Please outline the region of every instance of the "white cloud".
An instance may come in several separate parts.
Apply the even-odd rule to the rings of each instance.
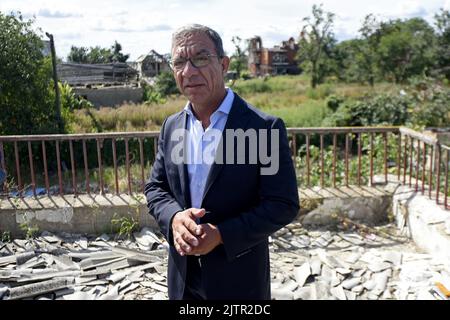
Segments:
[[[111,46],[115,40],[122,44],[124,53],[131,53],[131,59],[135,59],[140,55],[154,49],[162,54],[170,51],[171,32],[185,23],[201,23],[216,29],[223,38],[225,50],[231,54],[234,47],[230,39],[238,34],[243,40],[260,34],[265,46],[273,46],[292,36],[296,39],[300,30],[303,17],[311,15],[311,5],[323,3],[323,8],[336,14],[334,32],[340,41],[356,36],[365,15],[372,13],[383,19],[399,18],[403,19],[415,16],[421,16],[431,23],[434,14],[442,7],[450,10],[450,0],[367,0],[363,1],[353,0],[241,0],[163,0],[159,1],[131,0],[96,0],[61,1],[55,0],[0,0],[0,11],[8,13],[12,11],[22,11],[25,17],[36,17],[36,27],[55,35],[57,54],[62,57],[66,57],[72,45],[89,47],[98,45],[105,47]]]
[[[63,18],[78,17],[82,17],[82,15],[80,14],[76,14],[68,12],[54,11],[52,11],[48,9],[40,9],[37,14],[37,16],[48,18]]]

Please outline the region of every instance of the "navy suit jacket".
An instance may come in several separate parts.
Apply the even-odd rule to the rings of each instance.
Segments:
[[[229,114],[218,150],[226,145],[225,129],[254,129],[279,130],[279,171],[273,175],[261,175],[260,170],[265,165],[258,160],[256,164],[226,164],[213,163],[208,176],[203,196],[202,207],[208,212],[199,222],[217,225],[224,243],[218,246],[208,254],[201,256],[202,283],[207,299],[270,299],[270,267],[268,243],[268,236],[292,221],[298,214],[299,202],[296,178],[290,151],[285,125],[281,119],[265,114],[247,103],[236,94]],[[190,207],[189,181],[186,164],[175,164],[170,159],[171,152],[178,141],[171,141],[171,133],[177,129],[186,129],[187,115],[184,110],[167,118],[162,126],[158,142],[158,150],[150,178],[146,185],[145,190],[150,214],[154,216],[170,245],[168,268],[168,290],[170,299],[182,299],[185,285],[187,258],[179,255],[173,245],[171,222],[176,213]]]

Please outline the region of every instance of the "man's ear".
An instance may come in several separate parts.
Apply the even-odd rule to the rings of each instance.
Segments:
[[[224,76],[227,72],[229,67],[230,62],[230,58],[227,56],[226,56],[222,58],[222,67],[223,71],[222,69]]]

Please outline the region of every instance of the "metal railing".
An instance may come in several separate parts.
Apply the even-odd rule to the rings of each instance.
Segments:
[[[58,194],[125,193],[142,192],[153,161],[156,154],[159,131],[143,132],[55,135],[0,136],[1,167],[8,173],[8,178],[3,187],[3,196],[35,196],[41,194]],[[448,171],[450,148],[440,144],[436,138],[402,127],[340,127],[336,128],[287,128],[293,156],[296,164],[300,187],[309,187],[313,186],[328,187],[374,184],[374,177],[381,174],[387,183],[389,174],[395,175],[398,181],[434,198],[438,204],[442,204],[448,210]]]
[[[157,142],[159,132],[123,132],[119,133],[79,134],[55,135],[4,136],[0,136],[1,167],[7,172],[10,179],[13,183],[6,181],[3,186],[4,193],[11,195],[10,190],[13,186],[18,196],[24,196],[25,184],[29,182],[33,196],[37,196],[36,187],[36,162],[40,165],[42,172],[39,176],[44,179],[46,195],[57,194],[61,195],[69,193],[77,194],[85,192],[89,194],[93,192],[103,194],[109,190],[105,191],[104,170],[106,160],[112,169],[114,177],[113,182],[115,194],[121,193],[119,186],[119,157],[123,157],[127,186],[127,192],[131,195],[133,177],[130,170],[131,162],[130,141],[137,141],[138,146],[133,150],[139,154],[137,163],[140,170],[138,179],[140,183],[140,191],[143,191],[145,180],[145,162],[156,154]],[[80,190],[78,182],[81,175],[80,170],[84,171],[84,190]],[[49,174],[49,158],[53,155],[57,161],[52,161],[54,174]],[[57,190],[51,190],[50,183],[51,176],[57,179]],[[94,175],[98,185],[97,190],[91,190],[91,180]],[[144,154],[144,143],[151,146],[151,155]],[[118,143],[123,141],[123,153],[119,154],[117,150]],[[9,152],[13,152],[15,156],[4,152],[7,147]],[[88,157],[88,153],[94,153],[94,159]],[[21,163],[23,158],[28,158],[28,163]],[[105,158],[108,149],[111,159]],[[65,146],[65,154],[60,150]],[[27,173],[25,179],[23,172]],[[71,185],[71,190],[66,186]]]
[[[394,134],[399,135],[399,127],[337,127],[335,128],[288,128],[288,133],[292,138],[291,142],[292,154],[297,156],[297,147],[299,136],[304,136],[304,141],[306,161],[305,171],[307,188],[311,186],[311,157],[310,153],[311,145],[311,140],[313,136],[319,136],[320,154],[319,160],[320,180],[320,186],[324,188],[325,184],[324,178],[326,170],[324,162],[325,154],[325,138],[331,136],[332,138],[332,186],[337,188],[337,173],[338,151],[343,151],[344,171],[345,186],[349,185],[349,176],[350,171],[349,166],[352,155],[352,142],[356,139],[357,147],[357,185],[361,185],[363,176],[362,171],[363,144],[362,139],[362,134],[368,134],[370,138],[370,145],[368,154],[370,161],[370,184],[373,184],[374,170],[374,141],[375,135],[382,135],[383,139],[384,152],[383,157],[385,182],[387,182],[388,167],[387,154],[388,143],[387,134]],[[338,137],[344,135],[344,146],[338,149]],[[397,157],[397,162],[399,166],[399,157]]]

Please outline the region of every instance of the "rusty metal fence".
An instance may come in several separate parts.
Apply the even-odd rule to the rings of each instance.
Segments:
[[[153,161],[155,157],[159,132],[137,132],[59,135],[0,136],[1,168],[7,172],[7,179],[2,188],[2,197],[17,197],[46,195],[82,194],[127,193],[142,192]],[[369,185],[388,182],[388,175],[396,177],[397,181],[425,194],[448,209],[449,188],[448,183],[448,171],[450,148],[439,143],[438,138],[401,127],[341,127],[337,128],[287,128],[293,157],[295,162],[300,187],[334,187],[354,185]],[[375,176],[384,177],[384,181],[374,181]]]
[[[22,197],[27,194],[35,196],[39,193],[44,193],[48,195],[57,194],[104,193],[109,192],[119,194],[124,191],[119,186],[119,179],[126,179],[126,190],[129,194],[143,190],[146,178],[145,169],[156,153],[158,132],[125,132],[121,133],[81,134],[54,135],[0,136],[1,167],[8,173],[6,181],[3,186],[3,195]],[[105,164],[109,168],[111,179],[112,188],[105,188]],[[137,175],[133,176],[131,170],[132,163],[140,167]],[[42,191],[37,193],[37,177],[40,178],[43,188],[38,188]],[[132,142],[136,145],[131,153],[130,146]],[[125,169],[121,177],[119,173],[120,168]],[[94,178],[96,183],[93,189],[91,182]],[[123,165],[119,164],[119,159],[123,159]],[[120,154],[118,149],[119,143],[122,150]],[[56,186],[50,186],[51,179]],[[133,185],[138,185],[137,189],[133,190]]]

